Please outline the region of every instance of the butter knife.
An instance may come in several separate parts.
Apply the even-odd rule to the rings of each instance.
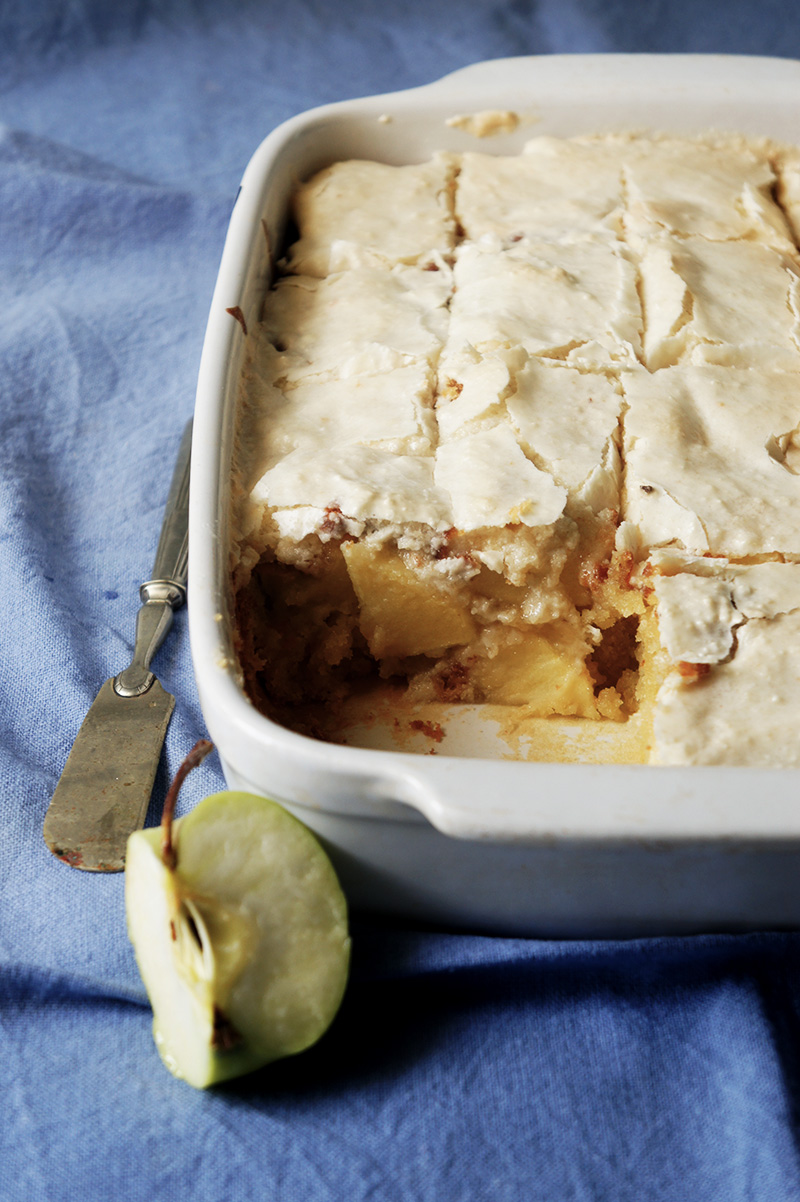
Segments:
[[[44,840],[54,855],[73,867],[91,871],[122,871],[128,836],[144,824],[163,743],[175,703],[150,670],[150,663],[172,625],[173,611],[185,602],[188,560],[188,504],[192,421],[184,430],[168,498],[151,579],[141,584],[133,657],[129,666],[103,684],[79,731],[51,801],[44,822]]]

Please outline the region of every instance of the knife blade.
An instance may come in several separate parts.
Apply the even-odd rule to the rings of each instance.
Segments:
[[[175,701],[150,671],[150,663],[172,625],[173,611],[185,602],[188,564],[188,505],[192,424],[190,420],[184,431],[167,501],[151,579],[141,585],[133,656],[129,666],[103,684],[82,724],[48,808],[43,831],[46,844],[56,857],[73,867],[90,871],[122,871],[128,836],[144,823],[163,744]]]

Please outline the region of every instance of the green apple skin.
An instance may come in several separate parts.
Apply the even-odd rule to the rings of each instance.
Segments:
[[[350,952],[346,902],[330,861],[313,834],[278,803],[250,793],[224,792],[207,797],[172,827],[178,865],[171,871],[162,860],[160,827],[135,832],[127,844],[125,895],[128,931],[153,1009],[153,1035],[163,1061],[172,1073],[200,1089],[304,1050],[319,1039],[336,1015],[346,986]]]

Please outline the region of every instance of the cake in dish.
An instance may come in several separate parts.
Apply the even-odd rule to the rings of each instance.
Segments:
[[[440,154],[426,164],[397,167],[361,161],[334,163],[299,188],[294,202],[297,231],[248,343],[239,404],[231,565],[243,686],[257,708],[294,729],[325,738],[357,741],[354,731],[383,717],[397,730],[426,731],[433,750],[446,751],[447,723],[458,708],[477,706],[503,730],[510,753],[533,759],[604,762],[796,764],[800,757],[790,733],[800,711],[800,268],[796,240],[800,171],[795,151],[722,135],[699,140],[617,135],[569,139],[535,138],[518,157]]]

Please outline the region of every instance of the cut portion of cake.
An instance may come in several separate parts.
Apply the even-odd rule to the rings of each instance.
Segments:
[[[695,140],[623,134],[565,140],[538,137],[514,158],[466,153],[407,168],[360,162],[334,164],[299,188],[294,207],[299,232],[248,342],[240,399],[231,560],[242,679],[249,697],[262,711],[301,732],[347,742],[385,715],[401,746],[404,730],[435,730],[438,753],[446,752],[449,715],[477,706],[504,730],[510,753],[537,759],[607,762],[787,764],[800,758],[780,743],[800,713],[800,464],[800,266],[793,238],[800,158],[786,149],[735,137]],[[745,735],[747,707],[763,707]]]

